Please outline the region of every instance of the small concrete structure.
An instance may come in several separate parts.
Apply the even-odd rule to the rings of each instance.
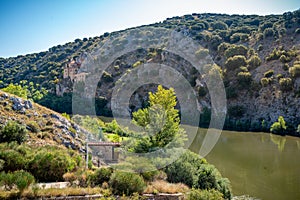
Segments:
[[[88,155],[88,147],[95,146],[99,148],[103,156],[104,160],[104,162],[109,163],[113,163],[117,162],[119,157],[119,153],[117,152],[115,152],[115,148],[121,146],[121,143],[109,142],[87,142],[86,144],[87,154]],[[86,166],[88,166],[88,157],[87,155],[86,157]]]

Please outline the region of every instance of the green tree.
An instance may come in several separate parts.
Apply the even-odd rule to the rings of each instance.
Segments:
[[[15,141],[19,143],[20,144],[25,141],[27,132],[26,128],[23,126],[14,121],[8,121],[4,127],[0,131],[0,142],[11,142]]]
[[[178,147],[183,145],[184,139],[186,137],[185,132],[180,126],[179,111],[175,107],[177,103],[175,93],[173,88],[168,89],[164,89],[161,85],[159,85],[156,93],[149,92],[149,101],[150,107],[143,109],[138,110],[138,111],[133,113],[133,122],[138,126],[142,127],[143,131],[142,133],[139,133],[139,137],[134,148],[134,152],[143,153],[153,151],[158,148],[164,147],[172,142],[174,146]]]
[[[22,98],[27,99],[28,92],[27,88],[22,87],[21,85],[17,85],[16,83],[16,85],[11,83],[12,84],[10,84],[5,88],[2,89],[2,91],[7,92],[11,94],[13,94]]]
[[[270,131],[270,132],[278,134],[283,134],[284,132],[287,128],[286,123],[283,117],[284,116],[279,116],[278,119],[278,121],[273,123],[271,126]]]

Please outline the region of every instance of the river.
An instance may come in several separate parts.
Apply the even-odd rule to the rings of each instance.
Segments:
[[[219,170],[223,176],[229,178],[231,183],[234,195],[240,195],[247,194],[256,198],[266,200],[293,200],[300,199],[300,138],[286,136],[284,137],[265,133],[243,132],[223,131],[221,136],[211,152],[205,157],[209,163],[214,164]],[[203,139],[206,133],[206,129],[199,129],[197,135],[189,149],[195,152],[199,152]]]

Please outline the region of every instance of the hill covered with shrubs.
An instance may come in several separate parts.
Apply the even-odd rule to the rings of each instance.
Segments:
[[[214,63],[211,68],[220,71],[226,92],[227,104],[227,115],[225,125],[226,129],[245,131],[269,131],[272,124],[277,121],[278,117],[282,115],[286,123],[287,127],[281,134],[299,135],[296,130],[300,121],[299,101],[300,95],[300,58],[299,54],[300,48],[300,10],[277,15],[258,16],[258,15],[197,14],[186,15],[169,18],[161,22],[112,33],[106,33],[100,36],[89,38],[77,39],[73,42],[55,46],[44,52],[37,53],[8,58],[0,58],[0,87],[4,88],[12,84],[17,84],[26,88],[35,101],[58,112],[72,114],[72,97],[74,77],[65,75],[64,68],[69,64],[75,63],[80,64],[85,57],[111,38],[118,38],[115,42],[115,47],[121,47],[129,41],[117,37],[140,29],[142,34],[146,35],[158,28],[164,28],[183,32],[186,36],[191,38],[203,47],[197,54],[211,57]],[[96,111],[97,115],[111,116],[111,101],[112,89],[121,76],[141,64],[152,62],[171,65],[186,78],[197,93],[197,98],[201,106],[201,113],[200,126],[207,127],[211,114],[210,95],[203,76],[193,69],[190,63],[165,50],[163,45],[161,48],[140,49],[121,56],[110,65],[103,74],[98,85],[95,99],[96,103]],[[131,100],[130,108],[132,112],[146,105],[145,94],[149,91],[153,91],[154,86],[149,85],[137,90],[135,96]],[[144,27],[149,28],[149,33],[142,32]]]

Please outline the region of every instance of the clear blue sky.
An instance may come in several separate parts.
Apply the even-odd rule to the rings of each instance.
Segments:
[[[287,11],[293,11],[299,8],[300,4],[298,0],[197,0],[89,0],[5,0],[0,0],[0,57],[7,57],[21,55],[36,52],[44,51],[55,45],[62,44],[72,41],[77,38],[91,37],[101,35],[105,32],[115,31],[144,24],[148,24],[161,21],[168,17],[179,16],[186,14],[197,13],[206,13],[249,14],[257,14],[261,15],[272,14],[281,14]]]

